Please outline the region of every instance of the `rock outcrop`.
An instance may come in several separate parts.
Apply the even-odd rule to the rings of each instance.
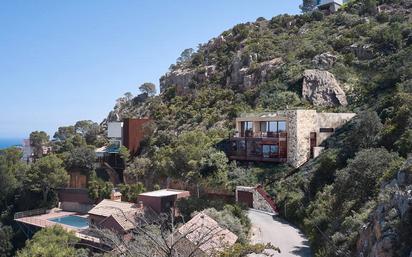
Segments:
[[[303,98],[311,103],[316,106],[332,107],[335,106],[346,106],[347,104],[346,94],[340,86],[333,74],[327,71],[319,70],[313,69],[315,70],[305,70],[303,75],[302,96]]]
[[[176,88],[176,95],[185,95],[191,93],[192,89],[191,87],[192,83],[197,83],[207,81],[210,77],[214,75],[216,71],[216,65],[210,65],[208,66],[203,66],[196,69],[187,68],[185,69],[177,69],[167,73],[160,79],[160,89],[162,93],[167,88],[174,85]]]
[[[353,44],[349,47],[349,51],[353,53],[359,60],[369,60],[374,58],[375,56],[373,49],[371,44],[363,44],[365,45],[354,43],[356,44]]]
[[[338,58],[334,55],[328,52],[327,52],[315,56],[312,61],[312,63],[316,69],[327,70],[332,68],[335,63],[337,59]]]
[[[270,73],[280,68],[284,63],[282,58],[276,58],[263,62],[257,63],[257,54],[252,54],[242,59],[240,51],[233,59],[229,69],[230,75],[227,79],[227,86],[236,87],[240,88],[242,90],[246,90],[267,80]]]
[[[160,88],[161,92],[165,91],[165,89],[172,85],[175,85],[177,94],[183,94],[189,90],[189,85],[195,75],[195,70],[191,69],[178,69],[167,73],[160,79]]]
[[[380,197],[387,200],[381,200],[376,208],[370,216],[369,221],[360,232],[359,238],[357,242],[357,251],[356,256],[365,257],[383,257],[410,256],[412,253],[412,245],[402,244],[399,242],[410,242],[412,233],[411,229],[412,213],[412,159],[409,159],[402,170],[398,173],[397,178],[393,180],[390,184],[386,185],[383,192],[391,197]]]

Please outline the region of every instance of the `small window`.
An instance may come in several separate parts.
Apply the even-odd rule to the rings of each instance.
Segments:
[[[334,128],[320,128],[320,132],[323,133],[333,133],[334,132]]]

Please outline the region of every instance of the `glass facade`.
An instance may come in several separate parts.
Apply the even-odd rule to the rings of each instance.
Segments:
[[[261,122],[260,123],[260,131],[264,133],[270,132],[277,133],[282,132],[286,132],[286,121],[263,121]]]

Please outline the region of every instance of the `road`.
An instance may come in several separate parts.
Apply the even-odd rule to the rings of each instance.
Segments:
[[[267,251],[274,255],[272,256],[291,257],[310,257],[312,256],[308,241],[299,229],[280,219],[275,216],[253,210],[249,210],[248,215],[252,223],[252,243],[271,243],[275,246],[280,248],[281,254],[273,251]],[[258,255],[254,254],[250,257],[267,256],[265,255]]]

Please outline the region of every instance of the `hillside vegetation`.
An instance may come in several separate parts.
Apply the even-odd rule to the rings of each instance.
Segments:
[[[277,200],[283,216],[302,227],[309,236],[316,256],[393,256],[409,256],[411,249],[412,213],[405,203],[410,203],[411,169],[404,161],[412,150],[412,2],[408,0],[352,0],[335,14],[327,15],[317,11],[298,15],[281,15],[268,20],[259,17],[256,22],[240,24],[193,50],[185,50],[167,74],[160,79],[161,93],[155,97],[144,93],[136,97],[126,96],[120,99],[107,119],[150,116],[154,121],[141,153],[138,157],[130,161],[126,174],[136,180],[144,180],[148,187],[159,182],[159,177],[171,177],[206,187],[230,189],[239,184],[263,183]],[[329,149],[296,171],[284,165],[243,165],[229,162],[220,147],[234,130],[234,117],[243,112],[274,111],[287,108],[313,108],[319,111],[355,112],[359,115],[325,143]],[[320,102],[303,95],[302,90],[307,72],[314,74],[326,74],[330,85],[338,86],[345,92],[347,103]]]
[[[352,0],[337,13],[329,15],[316,11],[297,15],[281,15],[268,20],[260,17],[254,22],[237,25],[194,50],[186,49],[160,80],[161,93],[155,96],[153,83],[146,83],[140,87],[141,94],[134,96],[129,92],[119,99],[105,121],[100,125],[91,121],[80,121],[73,126],[59,127],[51,144],[47,133],[35,131],[31,136],[37,161],[29,165],[21,162],[21,152],[14,148],[0,151],[0,256],[11,256],[23,246],[25,237],[13,221],[13,213],[41,207],[48,208],[56,205],[57,197],[55,189],[65,185],[68,179],[67,172],[73,170],[88,175],[90,196],[96,201],[108,197],[114,185],[95,168],[95,149],[108,143],[105,133],[107,122],[124,118],[150,117],[153,121],[148,127],[139,155],[132,158],[123,147],[120,154],[125,165],[124,184],[118,185],[125,199],[133,201],[140,192],[164,187],[170,181],[198,190],[200,196],[204,190],[231,191],[238,185],[255,185],[259,183],[275,198],[282,217],[302,228],[309,238],[315,256],[347,256],[410,257],[412,250],[412,161],[408,156],[412,150],[412,0]],[[244,112],[273,111],[293,108],[304,108],[335,112],[357,112],[357,116],[325,142],[326,149],[320,156],[297,169],[284,165],[229,162],[224,151],[227,139],[234,133],[234,118]],[[208,207],[210,212],[223,217],[237,215],[236,222],[222,218],[240,233],[245,242],[250,225],[239,207],[229,207],[209,199],[192,199],[180,203],[185,216]],[[28,256],[37,249],[51,250],[44,246],[45,238],[59,236],[62,232],[53,228],[34,238],[17,255]],[[254,246],[236,245],[226,254],[240,256]],[[71,242],[71,234],[54,244],[52,251]],[[44,144],[53,146],[53,153],[43,157]],[[60,252],[69,256],[76,250],[70,246]],[[314,84],[323,90],[315,92],[308,90],[308,84]]]

